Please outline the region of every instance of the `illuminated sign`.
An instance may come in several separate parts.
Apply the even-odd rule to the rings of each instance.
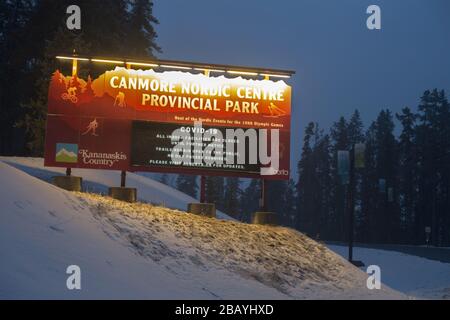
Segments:
[[[240,75],[226,76],[222,71],[217,77],[201,73],[169,70],[162,72],[116,67],[95,79],[64,75],[58,71],[53,72],[49,89],[45,158],[45,166],[51,166],[108,169],[134,171],[157,171],[198,174],[217,174],[256,177],[266,174],[268,179],[287,179],[289,175],[289,157],[291,88],[283,81],[243,79]]]

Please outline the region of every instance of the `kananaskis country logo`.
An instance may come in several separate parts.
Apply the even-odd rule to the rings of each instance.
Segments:
[[[76,144],[62,143],[57,143],[56,146],[56,162],[73,163],[77,163],[78,159],[78,145]]]
[[[115,152],[111,153],[105,152],[92,152],[87,149],[80,149],[79,152],[81,159],[82,163],[84,164],[102,166],[106,166],[110,168],[117,162],[127,160],[127,155],[122,152]]]

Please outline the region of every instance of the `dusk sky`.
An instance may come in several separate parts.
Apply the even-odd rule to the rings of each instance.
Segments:
[[[304,127],[310,121],[317,121],[322,128],[327,128],[342,115],[348,117],[356,107],[360,110],[366,127],[383,107],[396,111],[405,106],[416,108],[420,96],[424,90],[436,87],[450,92],[450,0],[397,0],[393,1],[339,0],[276,1],[260,0],[232,1],[184,0],[155,1],[154,13],[161,23],[157,27],[159,45],[163,48],[160,58],[296,70],[296,75],[288,81],[293,88],[293,102],[291,168],[294,169],[299,156]],[[380,5],[381,11],[382,29],[370,31],[366,26],[366,8],[372,4]]]

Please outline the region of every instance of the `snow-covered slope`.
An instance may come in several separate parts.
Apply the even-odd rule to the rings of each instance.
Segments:
[[[293,230],[277,227],[266,227],[195,216],[181,211],[140,203],[130,204],[93,194],[67,192],[0,161],[0,252],[0,298],[99,298],[246,299],[323,298],[403,298],[404,296],[386,287],[379,291],[366,289],[366,275],[323,246]],[[66,267],[77,264],[81,269],[82,290],[71,290],[66,289]],[[36,166],[34,174],[40,174]]]
[[[187,210],[187,203],[198,202],[198,200],[171,187],[149,178],[138,174],[131,173],[127,173],[127,187],[134,187],[138,189],[137,195],[139,200],[155,204],[159,204],[171,208]],[[108,194],[108,187],[120,185],[120,171],[102,170],[72,169],[72,175],[83,177],[83,186],[85,190],[91,193],[97,193]],[[43,158],[5,157],[0,157],[0,160],[45,181],[50,182],[53,176],[65,174],[65,168],[47,167],[43,167]],[[217,217],[223,219],[232,219],[227,215],[218,210]]]
[[[382,282],[388,284],[389,286],[410,296],[423,299],[450,299],[450,264],[428,259],[399,252],[368,248],[354,247],[354,258],[361,260],[367,265],[378,265],[380,268]],[[328,247],[335,252],[345,257],[348,249],[344,246],[330,245]]]

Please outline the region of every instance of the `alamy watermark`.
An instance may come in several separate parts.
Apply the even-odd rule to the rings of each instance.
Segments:
[[[366,19],[366,25],[369,30],[380,30],[381,28],[381,8],[377,5],[371,5],[367,8],[366,13],[371,15]]]
[[[367,278],[366,285],[369,290],[377,289],[381,289],[381,268],[377,265],[369,265],[366,272],[370,276]]]
[[[66,25],[69,30],[80,30],[81,28],[81,10],[79,6],[77,5],[71,5],[67,7],[66,12],[69,15],[66,21]]]
[[[79,266],[77,265],[69,265],[66,270],[66,274],[70,275],[69,276],[66,281],[66,285],[67,289],[72,290],[81,290],[81,270]]]

